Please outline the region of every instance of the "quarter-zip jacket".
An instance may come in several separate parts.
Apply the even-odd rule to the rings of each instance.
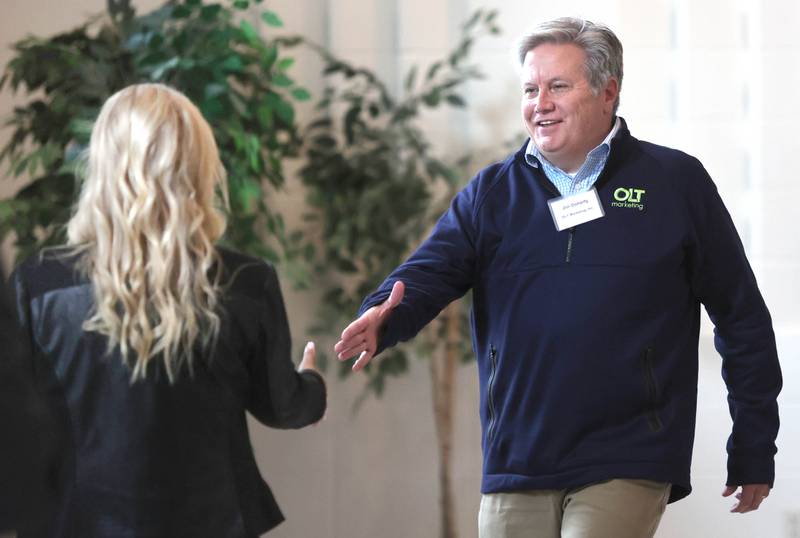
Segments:
[[[614,478],[640,478],[672,483],[671,503],[690,493],[690,467],[695,426],[700,312],[702,302],[715,326],[715,345],[721,356],[733,425],[728,444],[728,484],[773,483],[778,415],[776,399],[782,382],[770,317],[734,226],[710,177],[697,159],[678,151],[634,139],[624,123],[612,143],[608,163],[595,185],[606,216],[558,233],[546,202],[559,195],[541,171],[524,161],[525,146],[502,162],[486,167],[455,198],[426,241],[362,304],[361,312],[386,300],[395,280],[406,284],[405,297],[387,320],[378,351],[414,336],[450,302],[473,289],[472,338],[478,366],[483,441],[483,492],[569,488]]]
[[[43,500],[36,529],[20,528],[19,537],[76,538],[170,538],[184,536],[207,538],[248,538],[260,535],[284,520],[269,488],[259,474],[249,439],[245,410],[267,426],[294,429],[320,420],[327,404],[323,379],[313,371],[296,372],[290,356],[290,334],[275,269],[262,261],[220,248],[222,266],[221,329],[215,348],[196,355],[191,377],[184,370],[173,385],[168,382],[160,358],[151,365],[146,379],[131,384],[131,371],[123,362],[117,348],[107,355],[107,339],[98,333],[84,331],[82,325],[93,308],[92,284],[76,270],[74,256],[55,253],[32,259],[19,266],[14,279],[21,325],[33,351],[32,362],[39,386],[50,404],[53,417],[50,436],[61,455],[51,497]]]

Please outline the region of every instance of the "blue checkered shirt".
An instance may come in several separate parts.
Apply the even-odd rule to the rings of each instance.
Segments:
[[[568,196],[580,193],[591,189],[604,168],[610,151],[610,142],[620,127],[620,120],[617,118],[612,130],[601,144],[588,153],[586,160],[576,174],[570,175],[548,161],[539,151],[530,138],[525,154],[526,161],[533,167],[537,167],[541,164],[542,169],[546,176],[557,189],[562,196]]]

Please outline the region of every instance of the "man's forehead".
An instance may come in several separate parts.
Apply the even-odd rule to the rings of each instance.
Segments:
[[[535,47],[528,50],[523,61],[523,65],[529,64],[533,62],[539,63],[546,62],[563,62],[571,60],[576,60],[580,63],[584,62],[586,58],[585,52],[579,45],[572,43],[562,43],[546,42],[540,44]]]
[[[520,73],[522,80],[537,79],[550,79],[562,77],[579,77],[584,74],[585,54],[581,48],[572,44],[560,44],[544,43],[530,50],[526,54]]]

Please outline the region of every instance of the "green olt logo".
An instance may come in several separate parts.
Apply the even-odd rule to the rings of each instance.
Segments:
[[[637,209],[641,212],[644,208],[644,203],[643,198],[646,192],[647,191],[643,189],[619,187],[615,190],[613,194],[614,201],[611,204],[612,207],[629,208]]]

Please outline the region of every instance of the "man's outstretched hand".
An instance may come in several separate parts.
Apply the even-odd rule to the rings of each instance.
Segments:
[[[770,489],[769,484],[747,484],[741,486],[741,491],[735,495],[738,502],[731,510],[732,513],[745,513],[751,511],[757,510],[765,498],[769,495]],[[728,497],[738,490],[738,486],[727,486],[721,496]]]
[[[333,346],[339,360],[346,360],[354,356],[359,355],[351,370],[357,371],[366,366],[376,352],[381,329],[392,310],[401,302],[404,294],[404,284],[400,281],[396,281],[393,286],[390,295],[386,301],[369,309],[356,320],[349,324],[342,333],[340,340]]]

